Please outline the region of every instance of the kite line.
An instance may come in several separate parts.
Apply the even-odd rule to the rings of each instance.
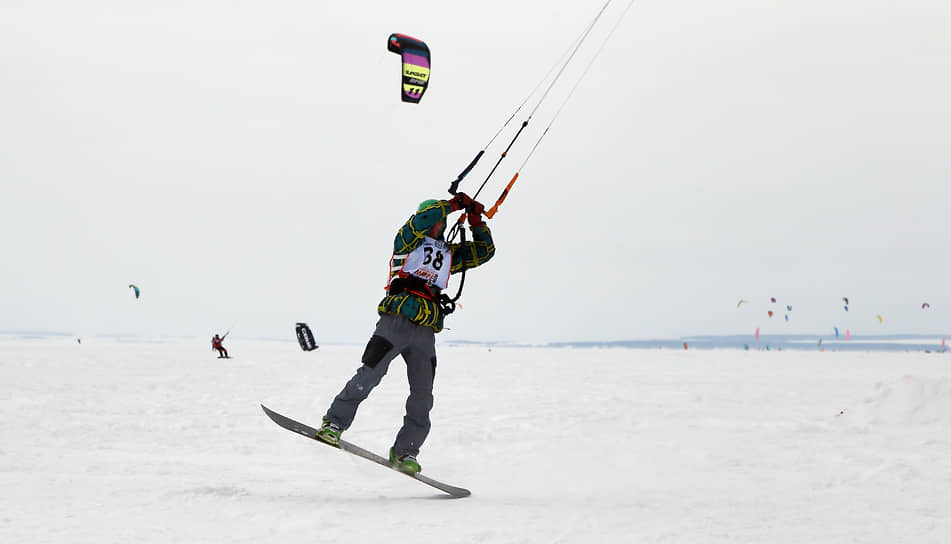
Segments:
[[[559,60],[513,113],[484,147],[449,186],[449,193],[455,195],[461,182],[477,164],[490,146],[549,77],[556,66],[561,66],[531,111],[476,191],[471,197],[474,201],[485,187],[548,95],[613,0],[607,0],[576,41],[566,59]],[[516,173],[503,190],[502,194],[492,207],[485,212],[487,217],[491,218],[498,212],[498,208],[507,196],[525,165],[536,149],[595,61],[635,1],[631,0],[609,33],[574,84],[569,93],[558,109]],[[443,309],[451,313],[455,308],[455,304],[461,296],[464,285],[466,268],[462,267],[460,284],[456,294],[453,298],[445,297]],[[461,235],[461,244],[466,242],[463,224],[468,210],[458,218],[449,233],[448,238],[451,244],[457,235]]]

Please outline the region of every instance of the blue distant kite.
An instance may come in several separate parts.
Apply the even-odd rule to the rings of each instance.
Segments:
[[[140,290],[137,286],[133,284],[129,284],[128,288],[133,288],[135,297],[137,300],[140,296]]]

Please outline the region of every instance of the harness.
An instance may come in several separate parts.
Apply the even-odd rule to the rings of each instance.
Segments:
[[[446,315],[453,313],[455,310],[455,301],[436,287],[429,284],[424,280],[415,276],[409,275],[394,278],[390,283],[388,289],[388,295],[397,295],[403,293],[409,293],[420,297],[426,300],[437,304],[441,312]]]
[[[394,255],[390,262],[390,280],[387,286],[387,291],[390,296],[405,293],[410,293],[437,305],[440,311],[445,315],[453,313],[456,307],[454,299],[441,292],[447,286],[452,264],[452,255],[448,245],[445,241],[427,236],[422,244],[406,255]]]

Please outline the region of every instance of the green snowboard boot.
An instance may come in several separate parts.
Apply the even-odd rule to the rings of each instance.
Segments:
[[[325,417],[322,421],[322,425],[318,431],[316,437],[317,439],[333,446],[339,447],[340,437],[343,431],[336,423],[332,423]]]
[[[407,473],[419,473],[421,470],[421,466],[413,455],[397,455],[392,447],[389,452],[389,461],[398,469]]]

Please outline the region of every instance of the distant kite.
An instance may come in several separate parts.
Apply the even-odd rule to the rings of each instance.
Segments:
[[[771,297],[770,301],[772,302],[770,303],[776,303],[776,299],[775,297]]]
[[[792,311],[792,307],[791,305],[787,305],[786,307],[787,311]]]
[[[883,319],[881,315],[876,315],[876,317],[880,323],[880,325],[883,321]]]
[[[785,314],[785,321],[789,322],[787,321],[789,321],[789,315],[787,314]]]
[[[388,43],[388,51],[401,55],[402,67],[402,89],[401,98],[402,102],[419,103],[428,85],[430,76],[430,50],[424,42],[406,35],[395,33],[389,36]]]
[[[921,307],[922,307],[922,309],[930,308],[930,304],[926,302],[924,302]]]
[[[837,327],[834,327],[834,329],[835,337],[839,337],[839,331]]]
[[[845,305],[848,305],[849,303],[848,297],[843,297],[842,300],[844,301]]]
[[[128,288],[133,288],[135,297],[137,300],[140,296],[140,290],[137,286],[133,284],[129,284]]]
[[[760,334],[760,329],[758,326],[755,331],[755,337],[758,342]]]
[[[742,300],[742,299],[737,302],[736,307],[738,308],[744,303],[749,302],[745,300]]]
[[[771,310],[768,311],[768,315],[771,319],[773,317],[773,313],[775,313]]]

